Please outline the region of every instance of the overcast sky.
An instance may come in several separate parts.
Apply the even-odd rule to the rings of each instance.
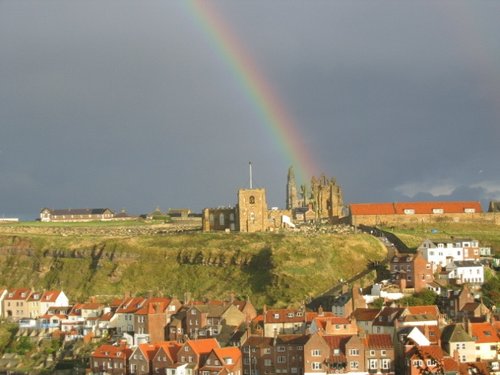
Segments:
[[[193,209],[235,204],[237,188],[248,186],[248,160],[253,162],[254,185],[267,188],[269,206],[284,207],[286,175],[290,160],[280,151],[251,99],[236,79],[229,63],[215,48],[188,8],[179,1],[0,0],[0,216],[36,217],[42,207],[60,208],[95,207],[125,208],[132,213],[144,213],[156,208],[187,207]],[[229,0],[211,2],[288,110],[303,137],[302,143],[316,161],[316,171],[335,177],[343,188],[345,203],[433,199],[488,200],[500,197],[500,1],[315,1]]]

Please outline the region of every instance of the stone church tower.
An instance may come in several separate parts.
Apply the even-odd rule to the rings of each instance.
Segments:
[[[317,218],[324,219],[329,218],[327,219],[339,218],[343,216],[343,200],[342,191],[339,185],[337,185],[335,178],[328,179],[325,175],[321,175],[320,178],[312,177],[311,182],[311,196],[316,214]]]
[[[239,228],[240,232],[253,232],[266,231],[268,226],[268,214],[265,189],[240,189],[238,192],[238,214]]]
[[[292,166],[288,169],[287,183],[286,190],[287,188],[286,202],[286,209],[291,210],[300,207],[300,203],[298,199],[298,197],[295,176],[294,171]]]

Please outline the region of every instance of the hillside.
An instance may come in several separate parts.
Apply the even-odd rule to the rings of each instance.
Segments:
[[[425,238],[435,239],[468,238],[478,239],[480,246],[491,247],[497,254],[500,250],[500,226],[487,223],[459,223],[441,222],[443,223],[421,224],[410,225],[404,224],[400,226],[393,226],[390,228],[382,228],[393,233],[401,239],[409,248],[416,249]]]
[[[63,288],[72,299],[84,299],[91,295],[109,297],[127,292],[142,294],[153,292],[182,297],[184,292],[190,292],[196,298],[224,298],[231,291],[240,296],[252,296],[252,300],[258,305],[267,304],[281,306],[297,303],[324,291],[341,278],[345,279],[364,269],[369,261],[383,259],[386,254],[385,249],[376,239],[364,234],[275,234],[271,233],[249,234],[201,233],[167,234],[156,226],[154,232],[151,226],[137,231],[130,223],[122,227],[91,224],[86,225],[50,226],[24,224],[16,226],[0,226],[0,285],[9,287],[20,286],[32,286],[36,288]]]

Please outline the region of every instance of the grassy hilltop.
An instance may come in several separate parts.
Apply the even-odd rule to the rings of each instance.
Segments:
[[[428,238],[433,239],[471,238],[478,240],[481,246],[490,247],[498,253],[500,250],[500,226],[489,223],[463,223],[441,222],[442,223],[422,224],[405,224],[385,229],[393,233],[397,236],[410,248],[416,249],[420,245],[423,240]]]
[[[254,303],[260,305],[264,303],[279,306],[299,303],[307,297],[316,295],[326,290],[341,278],[345,279],[363,270],[369,261],[383,259],[386,255],[385,249],[376,239],[364,234],[282,234],[264,233],[250,234],[200,233],[178,234],[148,234],[147,230],[135,235],[134,230],[138,228],[129,223],[124,225],[100,225],[93,223],[76,225],[45,225],[38,223],[31,225],[25,224],[0,226],[0,286],[25,286],[37,288],[63,288],[72,300],[80,300],[92,295],[120,295],[128,291],[135,293],[161,293],[182,297],[184,292],[189,291],[196,298],[223,298],[231,291],[240,296],[251,296]]]

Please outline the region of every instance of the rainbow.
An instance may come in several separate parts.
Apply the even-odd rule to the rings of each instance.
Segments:
[[[207,0],[190,0],[183,2],[187,5],[190,14],[194,16],[197,23],[208,37],[211,43],[233,72],[241,89],[253,105],[258,113],[262,123],[270,133],[276,145],[287,163],[293,165],[295,170],[298,181],[305,181],[317,172],[316,164],[308,149],[304,145],[303,138],[290,114],[264,75],[258,68],[234,33]]]

